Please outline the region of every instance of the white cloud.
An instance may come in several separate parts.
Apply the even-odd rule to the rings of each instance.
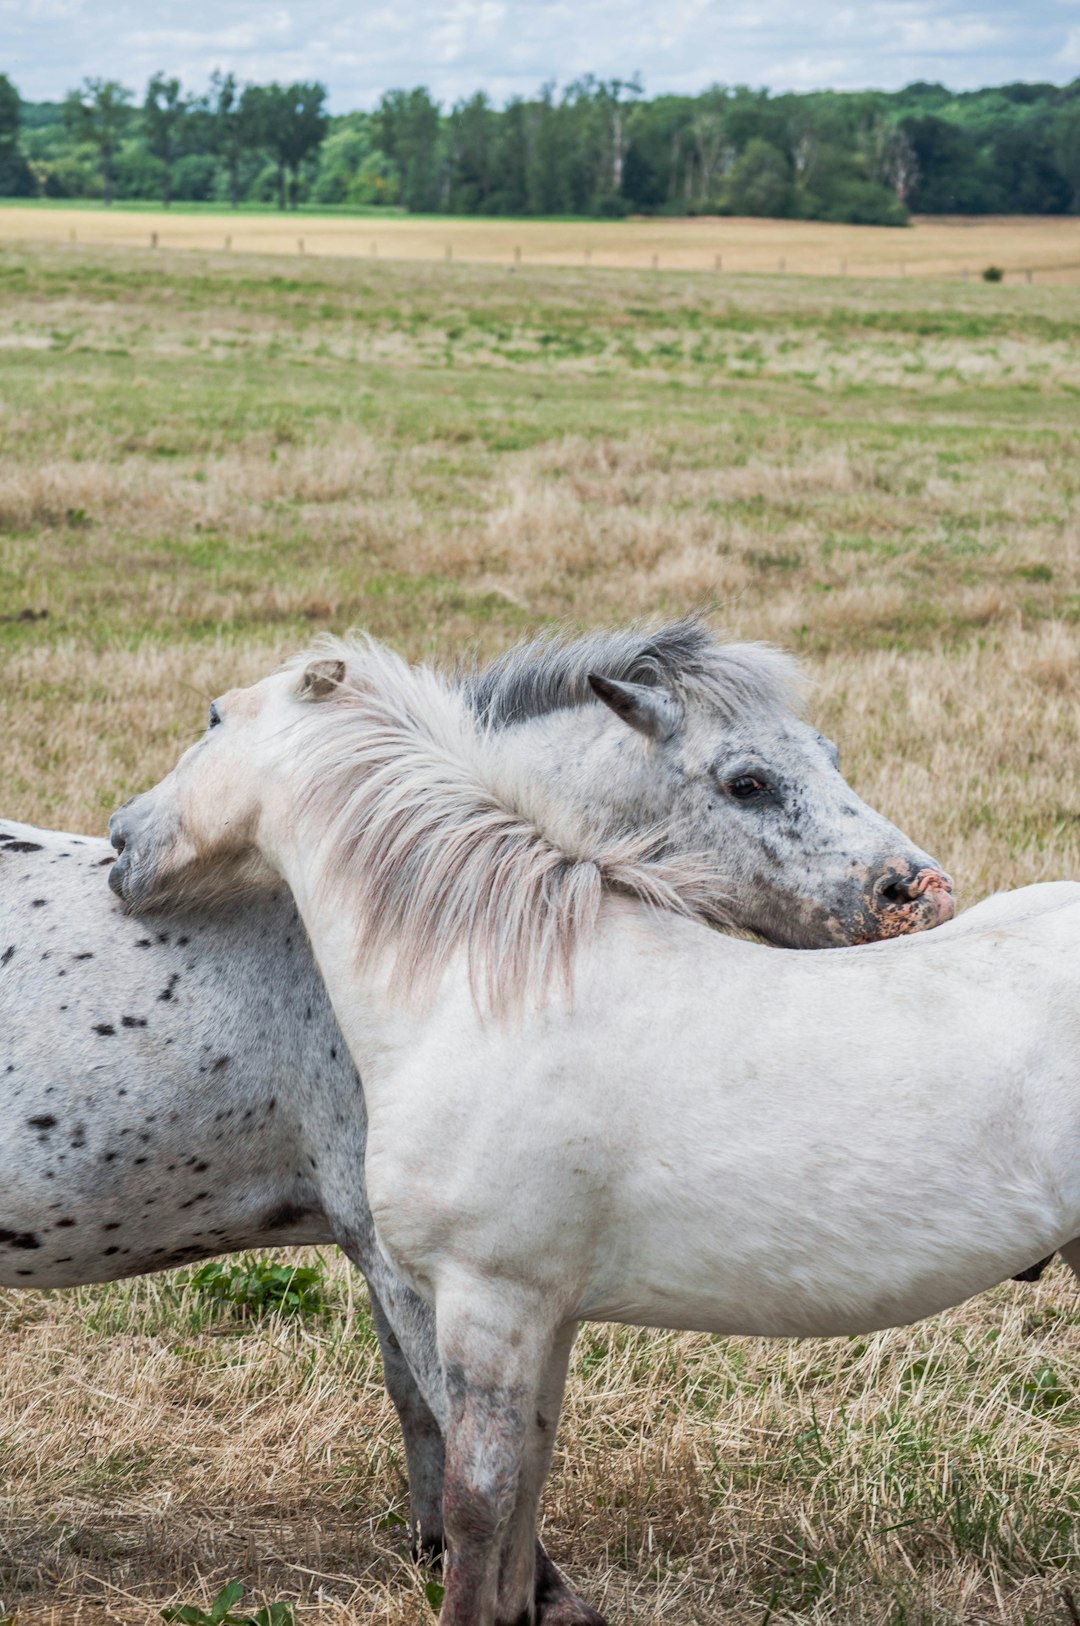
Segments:
[[[899,42],[905,51],[931,54],[937,52],[949,53],[964,52],[970,53],[1002,40],[1003,29],[983,19],[939,18],[913,18],[902,22],[899,31]]]
[[[1068,31],[1064,43],[1056,59],[1061,66],[1068,68],[1080,68],[1080,26],[1075,26]]]
[[[1014,79],[1057,79],[1080,67],[1080,29],[1075,22],[1077,0],[984,0],[800,0],[492,0],[374,0],[304,0],[304,4],[260,4],[258,0],[158,0],[152,12],[138,0],[0,0],[6,70],[27,99],[57,98],[87,75],[117,75],[139,92],[153,71],[178,72],[197,89],[217,66],[246,79],[319,78],[328,85],[333,110],[373,105],[386,88],[424,84],[445,103],[484,88],[498,101],[589,70],[606,79],[641,72],[647,94],[697,91],[711,82],[743,82],[778,89],[897,87],[913,79],[943,80],[959,89]]]

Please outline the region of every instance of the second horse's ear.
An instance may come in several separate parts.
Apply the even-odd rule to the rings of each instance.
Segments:
[[[676,696],[662,686],[651,686],[609,679],[596,674],[589,674],[588,681],[595,695],[629,726],[649,737],[661,742],[671,738],[683,719],[683,708]]]
[[[304,670],[298,690],[299,697],[309,700],[321,700],[334,693],[344,679],[346,668],[344,661],[336,658],[323,658],[311,662]]]

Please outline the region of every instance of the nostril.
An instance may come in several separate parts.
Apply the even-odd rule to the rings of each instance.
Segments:
[[[913,903],[931,894],[937,897],[951,897],[953,889],[951,878],[935,866],[924,865],[920,867],[913,865],[906,870],[892,862],[880,874],[874,886],[875,899],[879,907],[886,909],[897,908]]]

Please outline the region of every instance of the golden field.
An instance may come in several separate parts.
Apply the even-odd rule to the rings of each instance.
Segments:
[[[392,212],[360,216],[203,211],[174,209],[35,206],[0,204],[0,242],[149,248],[154,238],[159,248],[233,252],[461,262],[487,264],[790,274],[803,276],[976,277],[991,264],[1015,278],[1070,284],[1080,283],[1080,219],[1073,217],[920,217],[908,228],[836,225],[822,222],[751,218],[635,219],[624,221],[525,221],[456,217],[408,217]]]
[[[854,785],[952,869],[965,904],[1001,887],[1080,874],[1080,289],[947,278],[853,275],[801,277],[669,273],[663,246],[660,269],[609,269],[600,245],[639,226],[535,228],[595,234],[590,266],[486,265],[337,256],[199,251],[88,242],[90,222],[148,232],[152,217],[77,211],[78,246],[13,241],[16,215],[43,238],[60,211],[0,210],[0,654],[4,701],[2,812],[11,817],[99,832],[111,807],[169,767],[220,689],[260,674],[319,630],[361,624],[413,654],[493,651],[554,617],[582,626],[713,603],[718,626],[796,648],[812,674],[811,714],[837,739]],[[545,1539],[556,1559],[612,1621],[697,1626],[1075,1626],[1080,1600],[1080,1289],[1058,1264],[1037,1288],[1010,1284],[930,1323],[863,1339],[782,1343],[586,1328],[580,1339],[546,1507]],[[208,1602],[233,1577],[246,1582],[250,1605],[289,1599],[302,1626],[431,1621],[424,1583],[400,1552],[404,1465],[358,1283],[327,1257],[328,1311],[302,1319],[210,1314],[197,1289],[168,1276],[68,1293],[0,1292],[0,1606],[25,1626],[113,1621],[148,1626],[167,1605]],[[1030,248],[1043,225],[991,222],[887,234],[903,241],[979,241],[969,263],[1008,263],[997,229]],[[315,223],[246,216],[241,226],[310,236]],[[693,223],[692,231],[769,233],[771,223]],[[221,220],[175,215],[166,228],[217,231]],[[438,234],[474,225],[393,222]],[[671,245],[684,227],[649,223]]]

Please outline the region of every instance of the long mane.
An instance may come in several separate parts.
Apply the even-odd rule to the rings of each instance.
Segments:
[[[457,675],[465,700],[476,715],[492,728],[509,726],[592,701],[589,673],[651,686],[663,684],[681,694],[703,694],[726,718],[760,708],[798,710],[806,679],[791,656],[762,643],[719,643],[701,615],[690,615],[668,624],[602,630],[578,636],[560,632],[547,633],[517,644],[481,668],[474,667]]]
[[[425,666],[410,667],[389,650],[367,638],[325,641],[292,665],[301,666],[314,655],[342,660],[346,675],[330,697],[312,703],[293,768],[300,800],[325,829],[329,859],[325,882],[354,914],[361,958],[392,954],[394,982],[401,991],[421,992],[435,981],[456,953],[465,950],[475,995],[492,1008],[505,1008],[545,989],[556,975],[569,986],[575,949],[595,928],[605,893],[616,893],[717,926],[729,926],[721,876],[709,858],[661,854],[659,833],[619,839],[582,837],[579,851],[552,839],[520,783],[499,760],[501,727],[583,699],[589,669],[672,676],[681,650],[680,683],[714,685],[728,703],[790,703],[794,669],[782,656],[750,646],[717,646],[697,623],[682,622],[656,633],[602,634],[591,640],[536,642],[463,683]],[[707,647],[730,661],[708,666]]]

